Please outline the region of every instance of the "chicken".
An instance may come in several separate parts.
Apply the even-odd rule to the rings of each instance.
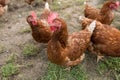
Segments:
[[[26,3],[30,5],[36,0],[25,0]],[[42,0],[45,2],[53,2],[53,0]]]
[[[48,2],[46,2],[45,5],[45,7],[41,15],[40,14],[40,19],[47,20],[48,20],[48,16],[51,15],[49,14],[53,12],[50,10]]]
[[[0,0],[0,16],[2,16],[6,11],[7,13],[8,7],[8,5],[10,1],[8,0]]]
[[[41,20],[37,20],[31,15],[27,17],[27,21],[29,24],[32,30],[32,35],[35,40],[40,43],[46,43],[50,40],[51,36],[51,32],[49,27],[48,26],[44,26],[44,25]]]
[[[54,19],[51,27],[54,27],[53,31],[52,29],[53,33],[51,39],[48,43],[47,51],[48,59],[53,63],[64,66],[69,67],[74,66],[78,64],[83,60],[85,56],[84,52],[86,49],[90,41],[91,36],[93,31],[95,27],[95,21],[94,21],[89,25],[91,26],[89,26],[83,30],[78,32],[75,32],[68,36],[67,27],[67,25],[64,20],[60,18],[56,18],[55,21]],[[64,43],[66,43],[66,47],[64,49],[62,46],[61,40],[63,39],[63,41],[67,41]]]
[[[107,55],[105,56],[120,57],[120,31],[114,27],[109,25],[103,24],[99,22],[96,22],[96,27],[91,38],[91,40],[92,44],[90,45],[89,50],[90,51],[93,53],[94,53],[98,56],[97,60],[98,62],[100,58],[101,59],[103,56]],[[93,21],[92,19],[84,18],[81,23],[82,23],[82,27],[84,28],[88,25]]]
[[[55,0],[44,0],[42,1],[51,3]]]
[[[34,12],[30,13],[32,14],[27,17],[27,21],[30,26],[32,30],[32,35],[35,40],[40,43],[47,43],[51,38],[51,30],[50,30],[48,22],[47,17],[53,13],[51,11],[50,13],[49,4],[46,2],[44,11],[43,12],[41,15],[40,19],[37,19],[37,17],[35,13]],[[57,17],[57,13],[55,17],[54,15],[55,19]]]
[[[2,16],[3,15],[5,11],[2,5],[0,5],[0,16]]]
[[[27,4],[31,5],[34,0],[25,0],[25,1]]]
[[[116,9],[120,6],[120,2],[116,1],[117,2],[113,1],[107,1],[102,7],[100,10],[90,6],[86,4],[86,1],[85,4],[85,8],[84,13],[85,17],[92,19],[95,19],[101,22],[101,23],[110,25],[112,22],[114,18],[114,13],[112,11]]]
[[[0,4],[4,7],[9,4],[10,0],[0,0]]]

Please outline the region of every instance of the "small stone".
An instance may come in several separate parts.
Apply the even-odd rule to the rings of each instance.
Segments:
[[[21,16],[23,15],[18,15],[19,18],[23,17]]]
[[[62,2],[58,2],[59,6],[61,3]]]

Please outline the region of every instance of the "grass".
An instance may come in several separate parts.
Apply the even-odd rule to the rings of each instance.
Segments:
[[[31,56],[36,55],[39,49],[34,45],[30,44],[26,44],[23,49],[22,54],[23,52],[23,55],[27,56]]]
[[[50,7],[54,12],[54,10],[58,10],[61,9],[61,6],[59,5],[57,0],[53,2],[53,5],[49,5],[52,7]]]
[[[23,34],[26,33],[30,33],[31,31],[30,27],[26,27],[28,28],[21,29],[19,33]]]
[[[65,70],[65,68],[51,63],[49,63],[47,73],[42,79],[43,80],[88,80],[87,77],[87,76],[83,68],[81,67],[83,66],[77,65],[79,66],[72,67],[71,71],[70,72]]]
[[[12,63],[15,62],[16,58],[17,60],[17,55],[16,55],[13,53],[8,57],[6,62],[8,63]]]
[[[5,47],[4,46],[0,44],[0,53],[6,52],[5,51]]]
[[[73,78],[74,76],[75,80],[88,80],[88,79],[87,75],[82,66],[79,65],[74,67],[73,68],[71,72]]]
[[[78,5],[82,6],[80,5],[84,3],[84,0],[80,0],[72,1],[63,1],[65,2],[57,0],[53,2],[53,5],[51,5],[51,9],[55,11],[56,10],[61,10],[67,8],[71,6],[73,6],[73,4]],[[58,3],[61,2],[60,4]]]
[[[102,74],[106,72],[106,71],[110,71],[112,75],[116,80],[120,80],[120,73],[119,75],[120,69],[120,58],[113,58],[109,57],[107,60],[106,58],[104,62],[100,62],[98,65],[98,70],[100,74]]]
[[[10,63],[7,64],[1,67],[2,76],[4,77],[8,77],[18,73],[18,69],[17,66],[14,65],[16,64]]]

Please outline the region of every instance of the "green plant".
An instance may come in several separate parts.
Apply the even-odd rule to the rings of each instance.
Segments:
[[[111,74],[114,74],[114,77],[118,80],[120,79],[119,71],[120,72],[120,58],[112,58],[112,57],[110,57],[106,59],[106,58],[104,62],[101,62],[98,65],[97,69],[101,75],[102,74],[105,73],[105,71],[110,71],[111,72]],[[113,75],[112,76],[113,76]]]
[[[21,34],[26,33],[30,33],[31,31],[30,27],[26,27],[28,28],[21,29],[20,32]]]
[[[72,68],[70,72],[65,70],[65,67],[62,67],[55,64],[49,63],[47,73],[42,79],[43,80],[87,80],[87,76],[84,70],[83,71],[83,67],[82,69],[80,65],[79,65]]]
[[[72,76],[76,79],[74,80],[88,80],[87,74],[86,73],[84,69],[81,65],[78,65],[74,67],[73,68],[71,71]]]
[[[13,53],[8,57],[6,62],[8,63],[12,63],[15,62],[15,61],[17,57],[18,56]]]
[[[28,44],[24,46],[22,53],[26,56],[31,56],[36,55],[39,49],[35,46],[31,44]]]
[[[0,44],[0,53],[3,53],[5,51],[5,47],[4,46]]]
[[[98,66],[97,69],[100,75],[102,75],[104,72],[105,74],[105,72],[107,69],[107,67],[105,63],[101,62],[97,64],[99,65]]]
[[[1,70],[3,77],[9,77],[10,76],[18,73],[18,69],[16,65],[15,67],[15,64],[9,63],[1,67]]]

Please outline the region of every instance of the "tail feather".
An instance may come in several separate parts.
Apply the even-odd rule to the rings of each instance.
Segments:
[[[46,2],[45,5],[45,9],[46,9],[50,10],[48,2]]]
[[[92,21],[94,22],[90,22],[92,23],[87,27],[90,32],[93,33],[94,30],[96,26],[96,20]]]
[[[87,2],[89,1],[85,0],[84,3],[85,8],[89,6],[88,5]]]
[[[85,1],[84,4],[85,5],[88,3]]]

